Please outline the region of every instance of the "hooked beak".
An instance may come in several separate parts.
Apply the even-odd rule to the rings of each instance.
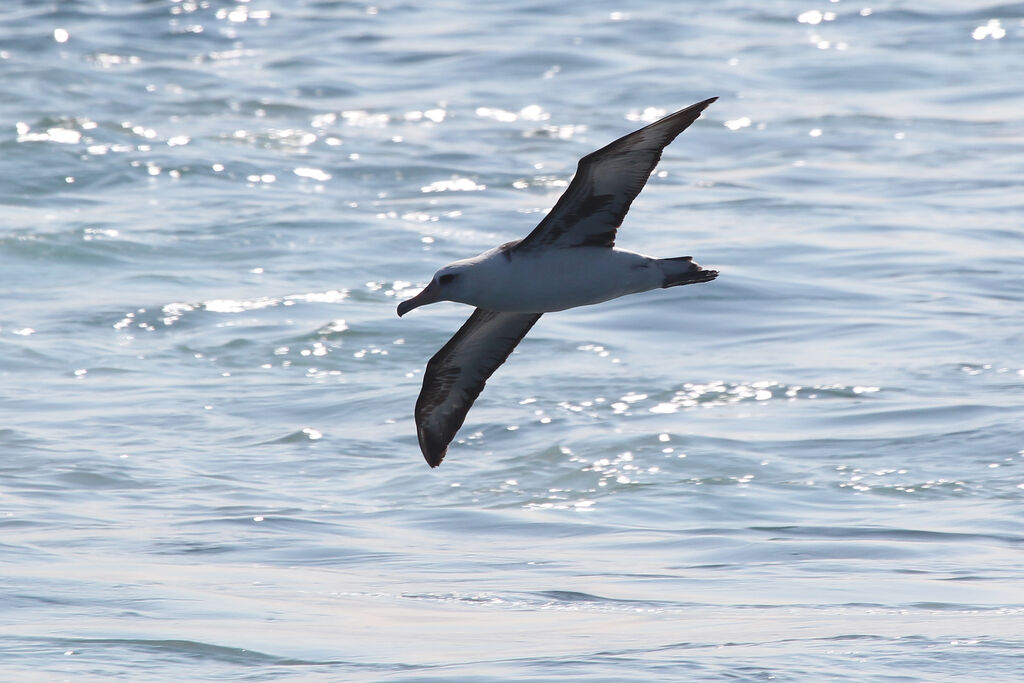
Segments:
[[[420,293],[413,297],[400,303],[397,308],[399,318],[411,310],[420,306],[436,302],[441,300],[440,288],[435,281],[431,281]]]

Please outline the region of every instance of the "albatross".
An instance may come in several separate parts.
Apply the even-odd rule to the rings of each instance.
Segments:
[[[418,441],[426,461],[432,468],[439,466],[469,410],[490,377],[543,314],[598,303],[622,296],[657,289],[712,281],[719,272],[702,268],[689,257],[656,258],[615,247],[616,232],[632,203],[656,167],[664,148],[699,117],[703,110],[718,98],[710,98],[660,119],[583,157],[569,186],[543,220],[523,239],[509,242],[471,258],[456,261],[441,268],[420,293],[398,305],[397,312],[400,317],[415,308],[440,301],[460,302],[477,307],[463,326],[427,363],[421,391],[414,410]]]

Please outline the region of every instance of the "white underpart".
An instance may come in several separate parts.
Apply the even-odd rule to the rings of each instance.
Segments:
[[[512,254],[511,259],[496,249],[459,263],[463,266],[458,296],[454,300],[490,310],[505,312],[551,312],[602,302],[628,294],[651,290],[663,286],[664,274],[656,260],[635,252],[604,247],[575,247],[547,249]]]

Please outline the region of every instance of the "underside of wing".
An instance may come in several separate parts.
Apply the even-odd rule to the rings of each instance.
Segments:
[[[448,446],[463,423],[471,406],[484,387],[487,380],[509,355],[540,317],[541,313],[513,313],[497,312],[478,308],[461,328],[427,364],[422,388],[414,411],[420,447],[426,460],[431,467],[437,467],[445,456]]]
[[[572,182],[543,221],[514,248],[520,250],[548,247],[602,246],[611,248],[614,244],[616,232],[632,202],[643,188],[661,157],[663,148],[696,120],[704,109],[718,98],[712,98],[686,108],[619,139],[581,159]]]

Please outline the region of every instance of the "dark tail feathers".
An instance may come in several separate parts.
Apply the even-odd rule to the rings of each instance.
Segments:
[[[658,259],[658,263],[662,270],[664,275],[662,287],[664,288],[689,284],[707,282],[715,279],[718,275],[718,271],[704,269],[692,261],[691,256],[662,259]]]

